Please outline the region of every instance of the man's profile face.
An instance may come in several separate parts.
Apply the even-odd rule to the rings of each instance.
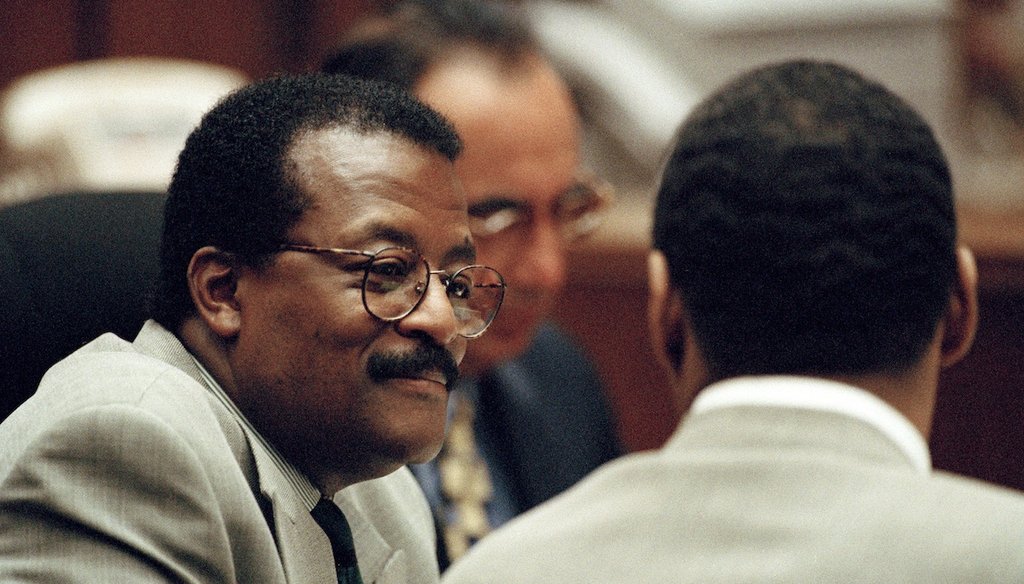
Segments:
[[[284,455],[313,477],[342,473],[346,483],[382,475],[405,463],[426,461],[438,451],[444,435],[449,367],[458,364],[465,354],[466,340],[458,335],[454,314],[437,276],[432,276],[422,303],[411,314],[397,322],[384,322],[370,315],[362,304],[361,288],[366,257],[282,251],[266,269],[246,271],[238,284],[237,296],[241,305],[241,331],[233,353],[242,410]],[[450,163],[443,155],[389,134],[359,134],[347,129],[326,129],[299,136],[290,150],[291,174],[313,203],[289,233],[289,243],[375,252],[390,246],[410,247],[424,256],[432,269],[452,272],[473,262],[474,253],[467,225],[465,203]],[[386,375],[371,374],[371,361],[409,355],[424,349],[442,358],[435,366]]]
[[[475,370],[486,369],[497,362],[517,356],[526,349],[542,319],[549,313],[566,280],[566,246],[552,212],[559,198],[575,184],[580,160],[579,128],[576,112],[565,85],[549,65],[532,56],[512,70],[503,70],[491,61],[469,51],[431,67],[413,89],[419,98],[441,112],[453,123],[463,142],[463,155],[456,161],[456,171],[465,190],[470,210],[511,205],[523,209],[530,218],[523,229],[475,239],[481,263],[491,265],[504,275],[509,285],[501,313],[485,335],[471,345],[466,365]]]

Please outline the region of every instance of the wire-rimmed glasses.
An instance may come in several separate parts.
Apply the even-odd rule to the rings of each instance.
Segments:
[[[601,223],[607,210],[615,200],[614,190],[612,186],[595,175],[588,173],[581,173],[574,184],[555,199],[550,210],[551,215],[558,226],[559,234],[566,243],[572,242],[592,233]],[[534,211],[528,204],[513,197],[496,196],[471,205],[469,209],[469,227],[475,238],[486,240],[507,234],[522,238],[529,237],[528,227],[533,220]]]
[[[278,251],[289,251],[314,254],[363,256],[368,260],[353,267],[363,270],[362,289],[362,301],[367,312],[378,319],[388,322],[398,321],[412,313],[420,304],[428,289],[432,274],[437,274],[444,287],[459,326],[458,335],[467,338],[476,338],[486,330],[496,316],[504,298],[505,284],[503,277],[493,268],[480,265],[465,266],[450,274],[442,270],[431,270],[425,258],[415,251],[401,247],[388,247],[376,252],[285,243],[279,246]]]

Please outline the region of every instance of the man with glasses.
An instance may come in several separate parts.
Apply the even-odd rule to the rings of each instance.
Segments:
[[[470,225],[482,261],[499,269],[508,279],[509,291],[500,317],[485,337],[471,346],[462,366],[465,382],[453,396],[450,441],[436,462],[413,469],[432,503],[438,521],[441,569],[485,532],[569,487],[590,471],[619,454],[619,444],[597,375],[576,344],[546,320],[565,284],[568,247],[595,228],[612,197],[608,185],[580,169],[580,126],[567,86],[543,56],[522,12],[511,3],[468,0],[398,2],[389,12],[356,24],[322,65],[323,71],[391,81],[409,90],[452,122],[466,147],[455,168],[469,202]],[[450,461],[449,450],[464,452]]]
[[[443,440],[448,397],[469,340],[484,333],[503,302],[504,280],[494,269],[477,264],[464,200],[452,168],[461,143],[442,117],[392,86],[334,76],[314,75],[264,80],[232,94],[206,115],[181,152],[165,209],[158,290],[153,315],[132,343],[104,334],[51,369],[34,396],[0,426],[0,581],[426,583],[437,581],[429,507],[404,464],[432,459]]]

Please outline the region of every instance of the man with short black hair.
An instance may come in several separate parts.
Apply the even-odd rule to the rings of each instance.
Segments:
[[[737,78],[699,104],[679,130],[658,191],[649,269],[651,339],[689,413],[661,451],[627,456],[602,467],[574,488],[492,534],[445,574],[444,583],[737,582],[1019,582],[1024,576],[1024,501],[1018,493],[932,470],[927,445],[940,370],[957,362],[970,348],[977,323],[976,270],[971,251],[957,245],[953,191],[947,162],[928,125],[901,98],[844,66],[813,61],[792,61],[760,68]]]

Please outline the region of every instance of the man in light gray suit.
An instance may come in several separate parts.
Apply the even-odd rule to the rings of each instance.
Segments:
[[[311,76],[268,79],[231,94],[205,117],[181,153],[165,207],[160,279],[153,317],[132,343],[105,334],[49,370],[35,395],[0,426],[0,581],[80,582],[425,583],[438,580],[430,510],[405,464],[432,458],[443,439],[447,398],[468,341],[486,329],[501,303],[505,285],[496,271],[475,264],[465,201],[452,169],[461,143],[442,117],[397,89],[338,76]]]
[[[769,65],[740,77],[704,101],[682,125],[664,171],[654,214],[654,247],[649,260],[651,334],[688,414],[664,449],[609,462],[571,490],[487,537],[441,579],[446,584],[488,583],[843,582],[1024,582],[1024,497],[968,479],[932,471],[926,442],[941,369],[960,360],[971,344],[977,321],[976,270],[970,251],[957,245],[951,180],[946,161],[927,124],[899,98],[848,68],[812,60]]]

